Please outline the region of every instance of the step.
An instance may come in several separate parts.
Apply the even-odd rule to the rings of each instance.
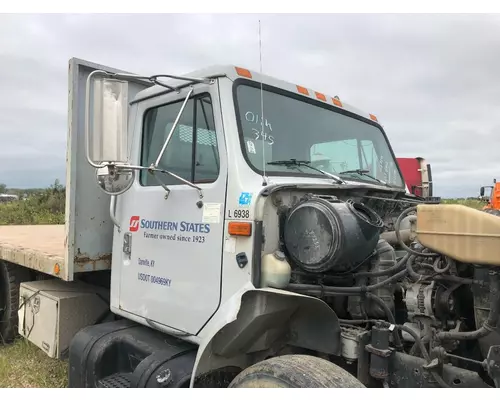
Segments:
[[[115,373],[98,381],[98,388],[130,388],[130,379],[133,373]]]

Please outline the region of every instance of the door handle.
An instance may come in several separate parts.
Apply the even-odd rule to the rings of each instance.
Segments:
[[[131,255],[131,248],[132,242],[131,244],[132,238],[132,236],[130,232],[126,232],[124,235],[123,242],[123,251],[126,256],[130,259]]]

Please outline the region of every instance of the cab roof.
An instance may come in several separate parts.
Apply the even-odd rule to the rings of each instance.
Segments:
[[[208,78],[213,79],[225,77],[233,81],[237,79],[244,79],[265,84],[271,86],[312,99],[321,103],[327,103],[378,123],[378,119],[372,114],[363,111],[344,102],[336,96],[332,96],[306,87],[281,80],[277,78],[232,65],[215,65],[209,67],[193,71],[190,73],[180,76],[184,78],[193,78],[197,79]],[[161,94],[168,92],[169,90],[159,85],[155,85],[138,93],[135,98],[134,102],[140,101]],[[177,79],[163,80],[168,86],[177,87],[189,84],[189,80]]]

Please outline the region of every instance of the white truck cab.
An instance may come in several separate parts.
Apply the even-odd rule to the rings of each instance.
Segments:
[[[207,323],[218,318],[218,309],[246,285],[267,286],[258,272],[260,262],[259,249],[264,255],[278,250],[277,212],[271,194],[285,188],[315,187],[323,190],[381,186],[382,190],[397,192],[406,190],[384,130],[366,114],[357,113],[334,98],[246,70],[229,66],[211,68],[190,74],[188,78],[171,80],[166,83],[172,89],[157,85],[143,90],[129,99],[128,128],[129,144],[119,161],[128,172],[131,165],[140,167],[130,179],[128,190],[118,195],[114,214],[117,224],[113,237],[111,308],[114,313],[142,323],[149,321],[187,336],[196,342],[203,338]],[[126,133],[101,130],[97,135],[97,143],[120,146]],[[123,119],[120,108],[103,108],[103,125]],[[309,160],[319,153],[326,156],[326,162],[317,169],[312,162],[294,164],[292,160]],[[366,174],[342,171],[367,169],[369,173],[384,177],[384,185]],[[128,83],[119,82],[119,94],[126,93]],[[116,173],[119,178],[122,170],[118,163]],[[111,149],[101,148],[102,154]],[[124,124],[115,126],[123,130]],[[110,116],[104,113],[111,109]]]

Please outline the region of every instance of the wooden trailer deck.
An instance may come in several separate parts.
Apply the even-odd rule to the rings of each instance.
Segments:
[[[0,259],[53,275],[58,275],[57,270],[62,270],[64,266],[65,229],[64,225],[10,225],[6,226],[0,226]]]

